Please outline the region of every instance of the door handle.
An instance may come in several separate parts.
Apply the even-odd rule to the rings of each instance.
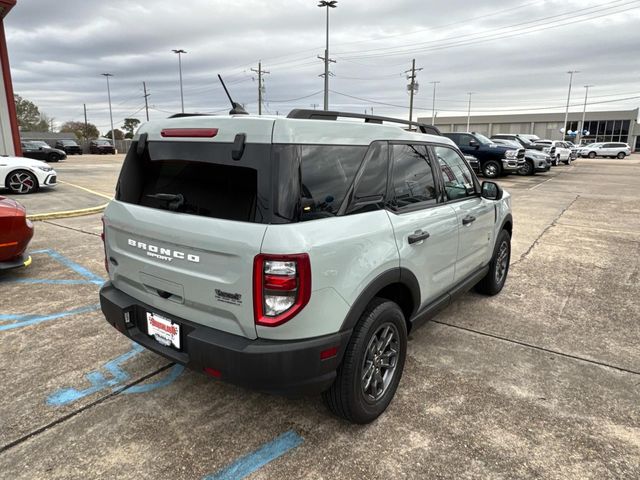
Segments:
[[[468,225],[474,222],[477,219],[473,216],[469,215],[464,218],[463,217],[462,224],[464,225]]]
[[[413,244],[429,238],[430,234],[421,230],[417,230],[416,232],[408,236],[408,242],[409,244]]]

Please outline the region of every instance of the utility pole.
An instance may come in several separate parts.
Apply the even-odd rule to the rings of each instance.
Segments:
[[[586,110],[589,88],[595,86],[593,85],[586,85],[584,86],[585,90],[585,94],[583,110],[582,118],[577,140],[579,144],[582,139],[583,135],[584,128],[586,115]]]
[[[264,83],[263,74],[269,74],[270,72],[262,69],[261,64],[261,60],[258,64],[258,69],[251,68],[250,70],[258,74],[258,115],[262,115],[262,105],[263,101]]]
[[[102,73],[101,75],[106,77],[107,83],[108,96],[109,108],[110,117],[111,131],[112,146],[113,145],[114,149],[116,145],[115,142],[115,135],[114,131],[113,122],[112,110],[110,92],[109,77],[113,76],[112,74],[108,73]]]
[[[470,122],[471,102],[471,96],[475,93],[473,92],[468,92],[469,99],[468,100],[468,111],[467,120],[466,131],[469,132],[470,126]]]
[[[422,68],[416,69],[415,66],[415,58],[412,61],[412,66],[410,70],[405,71],[405,74],[410,74],[406,76],[410,82],[407,86],[407,90],[409,91],[410,97],[409,117],[409,121],[412,122],[414,95],[419,90],[419,85],[416,81],[416,72],[422,70]],[[409,125],[409,129],[412,129],[411,125]]]
[[[580,72],[576,70],[566,72],[570,75],[567,103],[565,113],[564,123],[561,130],[562,135],[561,140],[564,141],[567,133],[567,129],[568,113],[569,109],[570,99],[572,84],[572,79],[574,74]]]
[[[326,45],[324,57],[317,56],[318,58],[324,61],[324,74],[319,76],[324,76],[324,110],[329,111],[329,62],[335,63],[335,60],[329,59],[329,12],[330,8],[337,8],[337,0],[319,0],[318,7],[326,7]]]
[[[432,81],[429,83],[433,84],[433,91],[432,110],[432,125],[435,125],[435,114],[436,94],[436,85],[440,83],[440,81]]]
[[[88,124],[87,115],[86,104],[83,104],[84,110],[84,140],[86,141],[88,138]]]
[[[186,54],[187,52],[185,50],[181,49],[173,49],[172,52],[177,54],[178,55],[179,63],[179,76],[180,84],[181,106],[181,112],[184,113],[184,108],[183,87],[182,73],[181,60],[181,54]]]
[[[145,103],[146,119],[147,123],[149,120],[149,115],[148,102],[148,98],[150,95],[147,91],[146,87],[146,83],[147,82],[143,81],[143,86]]]

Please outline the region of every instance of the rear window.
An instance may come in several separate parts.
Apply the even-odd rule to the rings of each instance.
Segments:
[[[268,223],[270,188],[268,183],[270,178],[269,162],[270,146],[247,144],[241,160],[233,160],[231,154],[232,144],[169,142],[150,142],[148,147],[140,157],[137,152],[137,142],[134,142],[126,158],[119,178],[116,199],[124,202],[171,212],[238,221]]]

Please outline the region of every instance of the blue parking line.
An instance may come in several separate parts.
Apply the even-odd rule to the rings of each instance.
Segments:
[[[124,370],[121,366],[124,362],[130,360],[142,352],[145,349],[139,344],[132,342],[132,349],[125,353],[107,362],[98,370],[90,371],[84,375],[91,385],[85,389],[65,388],[60,389],[48,396],[46,401],[48,405],[57,407],[69,404],[105,389],[109,389],[115,391],[122,387],[130,378],[130,374]],[[135,385],[122,391],[122,393],[128,394],[145,393],[167,386],[177,379],[184,370],[184,366],[175,364],[170,370],[167,376],[158,381],[139,385]],[[105,370],[110,375],[108,379],[100,370]]]
[[[101,285],[104,283],[104,279],[93,273],[67,257],[51,249],[44,249],[31,252],[31,254],[36,254],[45,253],[63,265],[69,268],[84,278],[90,283]]]
[[[214,474],[205,476],[202,480],[239,480],[244,478],[303,443],[303,438],[291,429],[270,442],[269,442],[253,452],[240,458],[230,465]]]
[[[15,315],[11,314],[7,315],[0,315],[0,327],[0,331],[4,331],[36,324],[61,318],[73,315],[91,312],[100,309],[100,304],[96,304],[54,314],[46,315]],[[4,323],[9,321],[13,321],[13,323]]]
[[[10,283],[27,284],[39,284],[62,285],[84,285],[88,283],[96,283],[92,281],[88,282],[87,280],[59,280],[37,279],[18,279],[13,281]],[[101,286],[103,282],[101,280],[100,284]]]

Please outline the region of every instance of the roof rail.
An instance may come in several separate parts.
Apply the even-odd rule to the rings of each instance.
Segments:
[[[365,123],[369,123],[382,124],[383,122],[394,123],[411,126],[415,126],[421,133],[436,135],[442,135],[437,127],[417,122],[412,122],[395,118],[356,113],[318,110],[302,109],[294,109],[288,114],[287,118],[321,120],[336,121],[339,117],[348,118],[353,118],[364,119]]]
[[[201,113],[176,113],[166,118],[170,118],[168,119],[175,118],[193,117],[196,116],[211,116],[211,114]]]

